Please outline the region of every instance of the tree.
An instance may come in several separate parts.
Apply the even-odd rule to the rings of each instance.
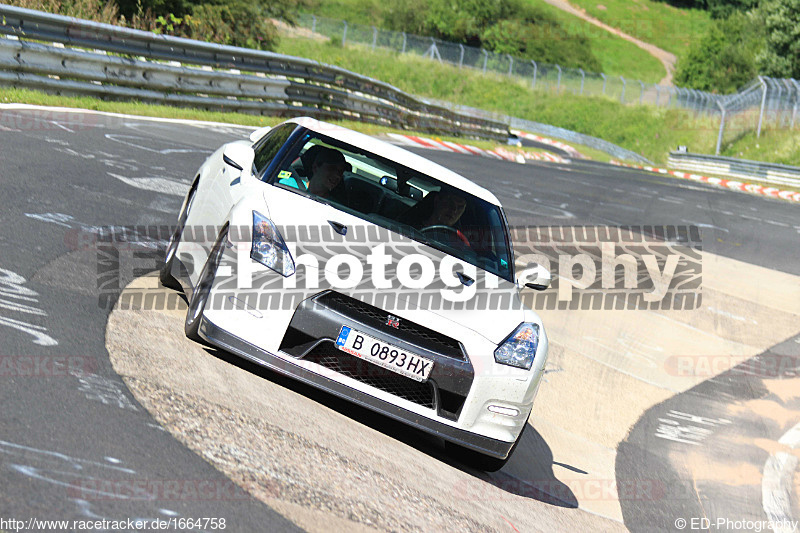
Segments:
[[[764,19],[765,43],[763,48],[756,59],[761,73],[768,76],[788,78],[800,78],[800,0],[769,0],[762,5],[761,9]]]
[[[727,19],[714,21],[705,35],[691,46],[687,55],[679,60],[674,81],[680,86],[712,92],[723,93],[731,93],[754,78],[757,74],[755,55],[763,39],[757,16],[735,13]]]

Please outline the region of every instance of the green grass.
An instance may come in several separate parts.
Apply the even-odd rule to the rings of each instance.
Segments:
[[[657,83],[667,74],[661,62],[645,51],[631,43],[583,20],[550,5],[541,0],[528,0],[557,20],[568,35],[584,36],[588,38],[592,51],[602,65],[602,72],[610,76],[623,76],[627,79],[638,79],[648,83]]]
[[[585,36],[588,40],[593,54],[600,62],[602,72],[610,76],[623,76],[627,79],[640,79],[647,83],[656,83],[666,75],[665,69],[657,59],[635,45],[626,41],[580,19],[547,4],[542,0],[527,0],[536,4],[539,9],[557,21],[562,27],[560,32],[554,31],[552,35],[546,35],[541,38],[556,39],[568,39],[572,37]],[[365,25],[375,25],[379,27],[381,23],[380,16],[375,8],[376,0],[326,0],[310,7],[310,11],[315,15],[358,22]]]
[[[282,38],[279,52],[307,57],[382,80],[412,94],[439,99],[562,127],[602,138],[641,154],[656,162],[665,162],[669,150],[681,144],[693,146],[699,151],[707,152],[713,149],[716,138],[716,120],[695,122],[687,111],[658,108],[650,106],[624,106],[611,99],[598,97],[578,97],[531,90],[527,81],[516,81],[501,75],[491,76],[444,64],[436,64],[427,59],[381,50],[372,51],[365,47],[350,46],[343,48],[312,40]]]
[[[701,38],[711,21],[709,13],[701,10],[676,8],[666,3],[650,0],[569,0],[574,6],[584,9],[586,13],[645,42],[653,44],[680,57],[686,53],[691,42]]]
[[[800,136],[796,131],[767,129],[762,131],[761,138],[756,138],[755,132],[750,132],[727,147],[721,155],[759,161],[768,161],[781,164],[800,166]]]

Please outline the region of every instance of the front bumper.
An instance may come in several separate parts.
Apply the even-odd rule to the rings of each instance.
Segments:
[[[236,354],[256,364],[285,375],[345,399],[421,430],[480,453],[502,459],[506,458],[514,443],[494,439],[457,428],[448,425],[412,412],[316,373],[270,353],[218,327],[206,318],[202,316],[199,335],[212,344]]]

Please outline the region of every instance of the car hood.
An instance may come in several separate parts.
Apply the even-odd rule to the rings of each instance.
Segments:
[[[384,309],[388,313],[404,318],[410,310],[418,322],[428,312],[473,330],[495,344],[501,343],[524,319],[524,311],[514,284],[429,246],[334,207],[277,187],[271,187],[265,193],[269,216],[281,233],[297,264],[298,287],[311,277],[318,281],[318,290],[331,289]],[[457,279],[455,272],[462,272],[476,281],[468,288]],[[337,232],[336,227],[347,227],[345,236]]]

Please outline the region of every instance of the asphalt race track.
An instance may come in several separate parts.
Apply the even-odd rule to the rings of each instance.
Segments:
[[[82,238],[108,226],[172,226],[195,171],[212,149],[249,133],[240,127],[176,123],[49,110],[0,108],[0,169],[3,193],[0,239],[0,519],[118,519],[225,518],[225,531],[428,530],[562,531],[585,530],[681,531],[679,520],[698,520],[699,529],[747,530],[733,522],[799,519],[800,366],[800,217],[797,205],[592,162],[519,164],[445,152],[414,150],[490,188],[503,203],[512,225],[694,225],[702,230],[703,305],[695,311],[541,311],[552,344],[548,372],[521,447],[503,471],[488,476],[447,459],[438,442],[319,392],[182,338],[181,309],[162,312],[111,310],[102,292],[146,281],[157,265],[147,253],[120,269],[118,279],[107,278],[98,246],[85,246]],[[732,521],[729,527],[710,527],[718,519]],[[15,529],[0,521],[0,532]]]

